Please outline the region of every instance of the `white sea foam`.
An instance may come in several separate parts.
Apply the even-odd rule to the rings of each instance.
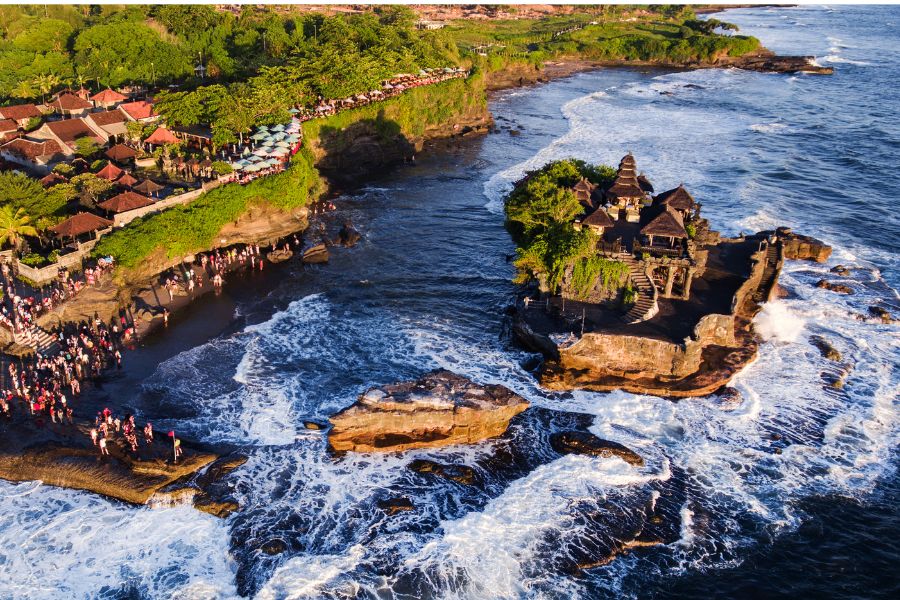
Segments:
[[[766,340],[781,342],[796,342],[804,330],[804,322],[802,318],[792,313],[787,303],[775,300],[765,304],[762,310],[758,315],[755,322],[755,330]]]
[[[790,129],[787,124],[775,122],[776,123],[763,123],[750,125],[749,129],[758,133],[784,133],[790,131]]]
[[[237,594],[234,584],[234,564],[228,553],[228,533],[223,521],[189,507],[165,509],[137,508],[112,502],[97,495],[51,487],[36,483],[11,484],[0,480],[0,562],[4,574],[0,579],[0,597],[37,599],[96,598],[102,590],[130,590],[144,598],[235,598]]]

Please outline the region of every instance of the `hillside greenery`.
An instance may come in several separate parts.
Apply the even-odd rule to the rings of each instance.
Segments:
[[[165,250],[167,259],[213,248],[215,239],[224,226],[235,221],[254,204],[267,203],[285,210],[303,206],[318,196],[320,184],[311,153],[305,149],[294,156],[290,168],[279,174],[257,179],[246,185],[226,185],[212,190],[187,205],[179,206],[135,220],[127,226],[104,236],[94,249],[94,256],[113,256],[121,267],[132,270],[158,251]]]
[[[621,263],[594,258],[598,236],[587,228],[576,230],[571,221],[585,210],[570,189],[583,177],[602,187],[608,186],[615,177],[615,169],[604,165],[591,165],[576,158],[551,162],[540,169],[529,173],[515,187],[505,200],[506,227],[518,246],[515,264],[517,269],[516,282],[521,284],[535,279],[552,292],[559,292],[568,268],[573,268],[573,290],[576,296],[582,297],[588,293],[600,276],[603,288],[621,283]]]

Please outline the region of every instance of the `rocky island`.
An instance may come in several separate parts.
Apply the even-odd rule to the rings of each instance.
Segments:
[[[519,245],[517,263],[519,283],[529,284],[516,307],[513,326],[515,336],[526,348],[542,353],[545,359],[539,375],[542,385],[550,389],[624,390],[673,397],[705,395],[721,390],[739,370],[756,356],[758,341],[751,322],[763,303],[775,297],[779,273],[786,258],[824,262],[831,254],[828,245],[785,228],[732,238],[721,237],[701,215],[701,207],[684,185],[656,194],[649,179],[637,170],[636,159],[628,153],[615,169],[572,160],[554,162],[528,175],[518,183],[506,200],[507,227]]]
[[[417,380],[398,383],[370,389],[360,396],[359,400],[330,419],[332,427],[328,437],[330,447],[335,451],[393,451],[471,443],[498,436],[505,432],[511,419],[529,406],[526,400],[501,385],[478,385],[464,377],[445,370],[437,370]]]

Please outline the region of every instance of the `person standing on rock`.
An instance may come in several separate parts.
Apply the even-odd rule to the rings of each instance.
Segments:
[[[107,441],[105,437],[104,438],[100,438],[99,442],[99,446],[100,452],[101,457],[105,455],[109,456],[109,452],[107,448]]]
[[[153,441],[153,430],[152,423],[148,422],[145,426],[144,431],[145,440],[147,445],[152,445]]]

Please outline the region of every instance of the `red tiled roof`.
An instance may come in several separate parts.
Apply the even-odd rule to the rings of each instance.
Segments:
[[[125,100],[127,97],[108,88],[91,97],[92,100],[99,103],[110,103],[121,102]]]
[[[92,108],[92,105],[87,101],[71,93],[66,92],[57,97],[54,101],[50,103],[51,107],[62,110],[83,110]]]
[[[147,197],[136,193],[132,191],[125,191],[97,205],[102,209],[116,213],[120,213],[150,205],[154,202]]]
[[[16,121],[12,119],[0,119],[0,132],[4,133],[17,131],[18,125]]]
[[[126,172],[114,182],[117,184],[122,186],[131,187],[139,181],[130,174]]]
[[[137,153],[135,150],[123,144],[117,144],[105,152],[105,155],[112,160],[120,161],[136,157]]]
[[[164,127],[158,127],[151,135],[144,140],[147,143],[158,145],[176,143],[179,141],[177,137]]]
[[[34,117],[40,117],[41,113],[34,104],[22,104],[16,105],[0,107],[0,116],[17,121]]]
[[[65,177],[55,172],[52,172],[40,180],[41,185],[46,188],[61,183],[68,181]]]
[[[132,185],[133,189],[146,194],[150,194],[158,191],[163,189],[165,187],[158,184],[149,179],[145,179],[145,180],[138,184],[133,186]]]
[[[74,237],[89,232],[113,226],[113,222],[98,216],[92,213],[80,212],[57,225],[49,229],[59,237]]]
[[[30,160],[43,156],[48,156],[62,153],[62,149],[56,141],[52,140],[46,140],[42,142],[37,142],[23,138],[19,138],[8,142],[1,147],[0,150],[4,150]]]
[[[106,126],[124,122],[126,118],[119,110],[110,110],[101,112],[91,113],[88,115],[94,123],[95,123],[99,126]]]
[[[84,120],[80,119],[71,119],[49,122],[45,124],[59,139],[68,144],[82,137],[91,137],[100,143],[105,142],[95,132],[88,127]]]
[[[137,120],[149,118],[154,115],[152,104],[146,101],[138,101],[122,104],[118,108],[126,113],[133,119]]]
[[[112,162],[107,162],[107,164],[99,171],[95,175],[100,178],[106,179],[111,182],[116,180],[123,172],[120,168],[116,167]]]

